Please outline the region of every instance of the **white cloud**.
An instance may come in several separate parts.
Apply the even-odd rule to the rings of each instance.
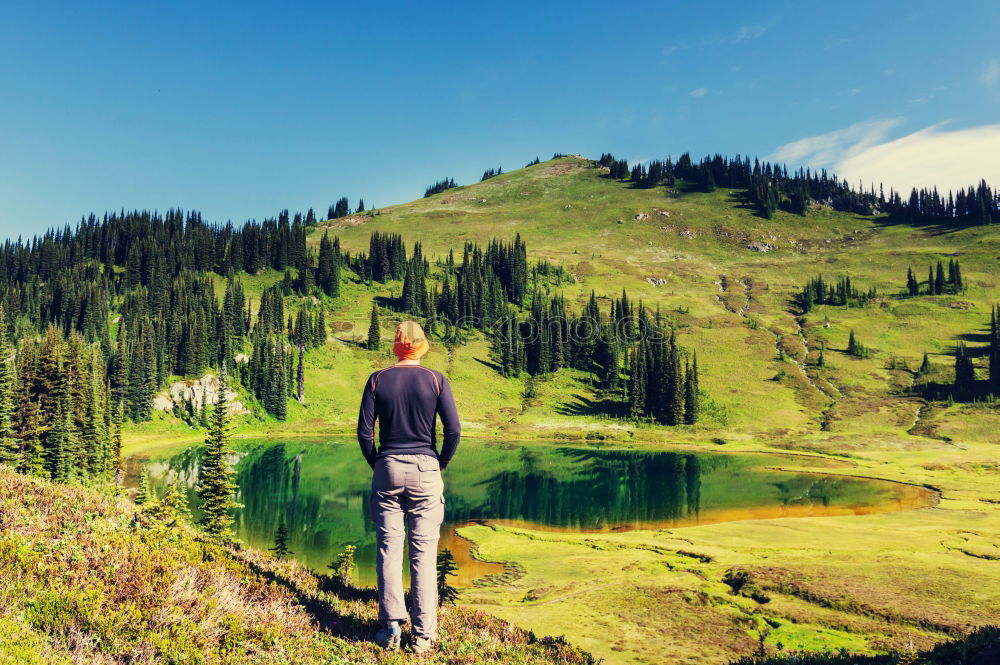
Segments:
[[[767,32],[771,25],[763,24],[758,24],[756,25],[745,25],[740,27],[734,36],[734,40],[737,42],[745,41],[755,39],[760,37]]]
[[[702,87],[692,90],[689,94],[690,96],[697,98],[705,96],[707,92],[707,88]]]
[[[860,123],[849,128],[799,140],[779,147],[769,159],[786,163],[791,169],[800,166],[825,167],[853,184],[862,182],[866,188],[872,183],[880,183],[905,193],[913,187],[936,187],[942,191],[966,187],[984,179],[992,183],[1000,183],[1000,162],[995,158],[1000,152],[1000,123],[959,130],[943,130],[941,123],[895,139],[887,140],[888,131],[898,123],[897,119]]]
[[[885,140],[890,130],[901,122],[900,118],[867,121],[853,125],[848,128],[801,139],[779,146],[767,160],[786,164],[790,167],[807,166],[829,168],[845,159],[852,154],[865,150]]]
[[[980,82],[986,86],[991,86],[1000,80],[1000,60],[995,59],[988,63],[980,77]]]

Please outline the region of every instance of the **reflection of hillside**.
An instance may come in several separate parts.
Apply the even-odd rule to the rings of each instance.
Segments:
[[[464,521],[470,519],[493,519],[527,521],[551,526],[596,529],[619,525],[684,517],[698,513],[700,501],[700,465],[696,456],[671,453],[652,454],[629,451],[602,451],[559,449],[556,453],[573,461],[572,472],[558,474],[539,468],[537,457],[523,454],[520,468],[502,470],[482,482],[488,487],[486,504],[467,508],[468,514],[449,513],[449,521]]]
[[[760,467],[762,457],[625,450],[559,448],[542,445],[467,445],[446,472],[446,520],[447,526],[485,519],[556,530],[600,530],[618,527],[638,528],[735,519],[754,519],[827,510],[834,514],[851,506],[870,506],[895,496],[889,486],[813,473],[788,473]],[[346,544],[356,545],[361,580],[370,584],[375,560],[374,536],[368,502],[371,472],[354,445],[329,445],[291,441],[279,443],[245,441],[231,459],[236,468],[241,508],[236,511],[237,536],[246,543],[261,548],[270,547],[279,524],[285,522],[296,559],[320,572]],[[199,518],[195,490],[202,449],[193,447],[172,458],[149,465],[155,487],[162,496],[166,483],[178,480],[187,487],[195,518]],[[765,514],[769,508],[780,508],[780,514]]]

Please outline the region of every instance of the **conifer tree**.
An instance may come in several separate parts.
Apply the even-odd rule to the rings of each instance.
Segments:
[[[338,554],[334,561],[327,566],[333,571],[336,580],[344,587],[351,587],[353,584],[353,575],[355,564],[354,559],[356,548],[354,545],[346,545],[344,550]]]
[[[685,374],[684,397],[684,423],[689,425],[697,422],[699,414],[698,388],[698,379],[697,356],[693,355],[691,364],[687,366]]]
[[[960,343],[955,354],[955,374],[954,387],[959,396],[968,396],[971,392],[975,382],[975,369],[971,358],[968,353],[968,349],[964,343]]]
[[[298,349],[298,360],[296,378],[296,397],[299,404],[304,403],[304,346],[300,345]]]
[[[666,413],[666,422],[670,425],[677,425],[684,422],[684,379],[674,332],[671,332],[667,356],[668,370],[666,374],[666,391],[664,409]]]
[[[144,464],[139,474],[137,491],[134,498],[135,504],[141,506],[145,504],[156,497],[152,493],[148,469]]]
[[[277,559],[282,560],[287,558],[289,554],[293,554],[288,545],[288,530],[283,520],[279,525],[274,538],[275,545],[270,549],[274,554]]]
[[[921,376],[927,375],[932,370],[932,366],[929,360],[928,352],[924,352],[921,364],[918,370],[918,374]]]
[[[12,351],[7,338],[7,328],[6,319],[2,308],[0,308],[0,464],[5,464],[16,467],[21,465],[20,445],[15,436],[14,420],[15,400],[15,371],[11,355]]]
[[[850,332],[847,350],[848,354],[858,358],[867,358],[869,354],[868,349],[856,339],[853,328]]]
[[[230,427],[227,397],[227,380],[224,372],[220,372],[217,395],[206,440],[206,447],[202,457],[198,485],[198,490],[203,516],[200,523],[207,534],[212,537],[227,541],[232,537],[229,530],[233,521],[232,510],[241,506],[234,499],[238,487],[233,479],[233,473],[226,458],[231,452],[229,448]]]
[[[646,382],[645,361],[643,355],[638,348],[633,351],[630,370],[627,393],[628,401],[628,413],[631,418],[638,419],[646,413],[646,395],[647,389]]]
[[[444,548],[437,554],[437,577],[438,605],[442,606],[447,603],[454,604],[458,597],[458,592],[450,583],[448,578],[457,574],[458,567],[449,548]]]
[[[380,327],[377,304],[373,303],[370,320],[367,343],[366,347],[370,350],[377,351],[381,349]]]
[[[915,296],[919,294],[919,286],[917,281],[912,270],[912,268],[908,268],[907,275],[907,291],[909,296]]]
[[[179,480],[169,485],[163,498],[151,506],[151,514],[169,527],[174,527],[190,518],[190,513],[186,495],[182,488]]]

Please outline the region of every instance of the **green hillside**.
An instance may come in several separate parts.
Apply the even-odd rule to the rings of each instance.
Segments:
[[[432,263],[471,241],[525,239],[529,260],[544,259],[566,268],[575,280],[546,288],[563,293],[579,312],[593,289],[603,310],[622,291],[669,316],[679,331],[679,344],[699,353],[702,391],[709,397],[704,422],[696,427],[664,429],[609,420],[593,413],[589,378],[574,370],[562,370],[537,382],[534,398],[524,398],[525,379],[508,379],[491,370],[488,343],[474,334],[468,343],[447,349],[438,343],[426,363],[446,372],[455,384],[465,432],[479,436],[553,437],[598,432],[605,437],[668,440],[812,437],[818,450],[834,434],[866,434],[907,438],[909,429],[939,437],[960,436],[970,428],[992,429],[996,414],[978,408],[976,418],[961,418],[962,408],[942,409],[905,394],[926,351],[940,381],[951,381],[952,354],[958,341],[982,338],[995,294],[1000,236],[988,226],[946,231],[889,224],[887,218],[841,213],[817,205],[805,217],[779,211],[773,220],[763,219],[742,202],[741,191],[721,188],[706,194],[680,184],[671,189],[640,189],[602,176],[603,169],[580,157],[563,157],[409,203],[323,223],[309,231],[308,244],[315,247],[324,233],[339,237],[344,251],[367,252],[372,231],[400,233],[408,247],[418,240]],[[371,298],[399,298],[402,282],[367,285],[345,275],[329,321],[334,332],[326,345],[307,354],[305,408],[292,403],[288,421],[273,426],[275,433],[351,430],[364,377],[390,359],[351,344],[366,339]],[[829,282],[846,275],[864,289],[876,288],[880,296],[864,307],[819,306],[797,320],[791,298],[808,280],[822,274]],[[967,290],[959,295],[902,297],[908,266],[923,280],[929,264],[960,258]],[[243,277],[246,293],[255,303],[262,289],[282,277],[276,271]],[[851,358],[845,351],[851,329],[871,353],[866,359]],[[398,317],[388,310],[382,318],[383,338],[388,340]],[[816,366],[822,345],[826,367]],[[252,429],[272,429],[267,422]]]

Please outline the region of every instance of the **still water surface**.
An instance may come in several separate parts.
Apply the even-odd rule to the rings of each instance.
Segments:
[[[789,464],[788,456],[774,455],[643,451],[606,447],[578,447],[545,443],[488,443],[465,441],[444,475],[446,486],[446,521],[440,546],[452,548],[460,567],[459,585],[502,570],[502,565],[474,560],[468,542],[455,535],[455,529],[472,522],[497,523],[545,530],[582,532],[677,527],[726,521],[780,517],[862,514],[920,507],[930,502],[930,492],[909,485],[815,473],[778,471],[768,465]],[[237,442],[234,457],[241,507],[236,513],[237,538],[262,550],[271,547],[279,523],[287,524],[294,558],[322,573],[335,555],[349,544],[357,546],[358,582],[374,585],[375,535],[368,502],[371,473],[355,443],[335,443],[300,440],[269,441],[245,440]],[[161,496],[167,484],[179,479],[187,489],[195,518],[198,512],[194,489],[202,449],[195,447],[169,458],[147,461],[155,489]],[[132,473],[138,470],[138,460],[133,460]]]

